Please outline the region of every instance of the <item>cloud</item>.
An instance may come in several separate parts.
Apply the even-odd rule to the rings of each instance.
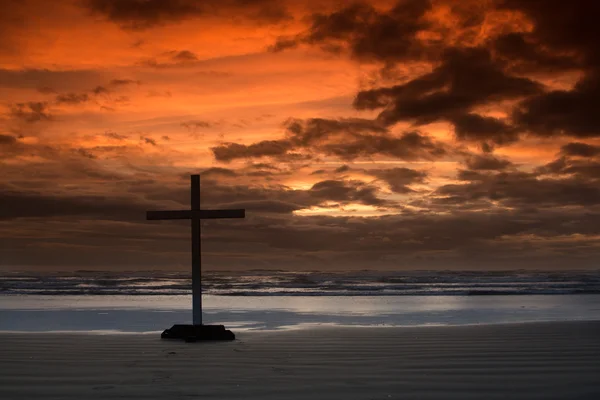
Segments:
[[[514,208],[532,207],[591,206],[600,204],[600,188],[597,184],[574,177],[566,177],[555,179],[542,178],[533,173],[517,172],[501,172],[496,174],[478,175],[477,181],[461,184],[444,185],[435,190],[433,202],[449,206],[454,204],[463,206],[473,202],[487,201],[490,208],[492,200],[502,206]]]
[[[154,26],[186,19],[198,14],[199,11],[197,2],[176,0],[167,2],[159,0],[91,0],[89,4],[90,9],[97,13],[105,15],[108,19],[121,24],[124,28],[136,30],[145,29]]]
[[[351,168],[347,165],[342,165],[334,170],[335,173],[342,173],[350,171]]]
[[[251,19],[257,19],[261,21],[275,23],[289,18],[288,13],[280,2],[273,0],[257,0],[253,1],[241,0],[174,0],[170,1],[156,0],[89,0],[87,4],[91,11],[104,16],[109,20],[119,24],[122,28],[132,30],[142,30],[171,23],[176,23],[189,19],[204,16],[218,16],[231,18],[241,14]]]
[[[0,134],[0,146],[8,146],[13,145],[17,143],[17,138],[13,136]]]
[[[583,62],[580,56],[572,51],[562,52],[558,53],[550,51],[546,46],[542,46],[529,35],[522,32],[511,32],[499,36],[491,41],[491,47],[495,52],[497,57],[505,62],[509,63],[509,70],[516,72],[527,73],[536,72],[557,73],[557,71],[563,71],[574,70],[581,66]]]
[[[377,197],[378,189],[363,182],[354,180],[349,181],[337,180],[326,180],[314,184],[309,191],[310,195],[325,202],[331,201],[343,203],[356,203],[374,206],[383,206],[393,204]]]
[[[502,120],[497,118],[484,116],[472,113],[458,113],[449,116],[448,120],[454,124],[454,133],[457,139],[463,141],[474,141],[491,142],[492,144],[503,145],[516,142],[519,138],[519,130]]]
[[[110,139],[121,141],[125,140],[129,138],[129,136],[116,133],[117,132],[106,132],[102,135]]]
[[[153,146],[157,146],[157,143],[155,139],[147,137],[141,136],[140,139],[141,140],[146,144],[152,145]]]
[[[595,15],[599,9],[597,3],[584,0],[574,0],[570,2],[559,0],[533,0],[529,1],[511,0],[502,0],[497,3],[499,8],[521,12],[533,21],[533,30],[526,37],[539,48],[549,48],[552,52],[569,52],[574,60],[573,53],[581,55],[586,66],[599,66],[600,56],[598,55],[596,37],[600,36],[600,30]]]
[[[395,6],[387,11],[381,12],[371,5],[363,2],[353,3],[341,9],[328,14],[316,13],[311,16],[311,24],[307,31],[294,37],[280,37],[270,50],[277,52],[303,44],[316,45],[327,51],[336,52],[347,50],[358,60],[375,60],[398,61],[419,58],[422,51],[421,43],[417,38],[418,33],[429,26],[423,17],[431,7],[430,0],[406,0],[397,2]]]
[[[234,177],[238,176],[238,173],[237,173],[233,170],[225,168],[216,167],[212,167],[202,171],[201,176],[204,177],[220,176],[225,177]]]
[[[468,169],[478,171],[504,170],[510,167],[514,166],[514,164],[508,160],[498,158],[494,156],[487,154],[482,155],[469,155],[466,159],[465,163]]]
[[[263,180],[251,181],[245,178],[246,174],[243,170],[233,170],[217,168],[211,168],[202,172],[202,207],[207,208],[247,208],[248,214],[275,213],[290,213],[294,211],[313,207],[334,208],[347,205],[361,204],[376,207],[384,207],[391,208],[396,207],[396,203],[380,197],[382,194],[377,186],[362,181],[345,179],[325,180],[317,182],[307,189],[293,189],[285,185],[268,183]],[[169,202],[179,204],[189,204],[189,189],[187,182],[189,177],[186,175],[182,185],[165,189],[164,185],[148,185],[142,186],[137,190],[129,189],[130,194],[140,196],[151,202]],[[228,178],[227,183],[223,183],[223,177]]]
[[[56,102],[59,104],[66,104],[75,105],[85,103],[89,101],[90,99],[89,95],[85,93],[67,93],[61,94],[56,96]]]
[[[405,84],[363,91],[357,94],[354,104],[357,109],[383,109],[377,119],[387,126],[402,121],[412,121],[418,124],[425,124],[437,121],[457,119],[460,123],[460,117],[478,106],[535,94],[541,92],[541,85],[529,79],[507,75],[500,66],[493,61],[489,52],[481,48],[448,49],[443,57],[441,65],[429,73],[412,80]],[[489,136],[489,120],[483,133]]]
[[[191,130],[199,128],[208,128],[212,127],[212,123],[211,123],[207,121],[201,121],[198,120],[194,121],[189,121],[181,123],[181,126]]]
[[[561,147],[561,153],[568,156],[593,157],[600,155],[600,146],[597,146],[579,142],[571,142]]]
[[[399,168],[366,170],[365,173],[372,175],[386,182],[393,192],[403,194],[415,191],[408,186],[417,183],[423,183],[428,174],[423,171],[418,171],[410,168],[398,167]]]
[[[124,86],[136,84],[134,85],[140,85],[142,81],[137,80],[127,79],[114,79],[109,82],[109,85],[114,86]]]
[[[53,119],[53,118],[49,111],[49,106],[47,102],[27,102],[25,103],[17,103],[12,105],[10,113],[12,117],[22,120],[29,123],[33,123],[43,121],[48,121]]]
[[[137,64],[160,69],[165,68],[188,67],[197,65],[200,60],[198,56],[193,52],[189,50],[174,50],[165,52],[154,57],[142,60]]]
[[[576,84],[573,90],[556,90],[534,96],[523,101],[513,112],[513,119],[524,129],[535,135],[542,136],[565,135],[583,138],[600,136],[600,115],[597,111],[600,94],[600,70],[596,73],[587,75]]]
[[[249,145],[243,145],[235,143],[228,143],[210,148],[217,161],[228,162],[240,158],[255,158],[267,156],[281,156],[287,153],[292,147],[288,141],[282,140],[265,140]]]
[[[132,198],[94,195],[72,196],[45,194],[33,191],[18,191],[5,187],[0,193],[0,202],[4,205],[0,209],[0,220],[23,218],[57,218],[67,216],[78,216],[95,217],[103,219],[129,220],[142,218],[146,209],[151,205]]]
[[[199,60],[199,59],[196,54],[188,50],[184,50],[182,51],[174,52],[172,56],[172,59],[179,62],[194,62]]]
[[[247,208],[245,221],[209,221],[202,235],[208,268],[391,268],[534,268],[595,266],[600,255],[597,237],[600,233],[600,161],[598,103],[600,97],[597,7],[594,2],[545,0],[334,2],[250,0],[83,0],[44,16],[27,0],[17,14],[0,15],[0,47],[10,52],[38,54],[27,63],[38,69],[0,70],[0,87],[11,94],[6,115],[0,116],[0,173],[7,179],[0,189],[0,234],[7,249],[4,264],[116,266],[146,269],[187,265],[189,232],[174,221],[162,223],[160,229],[144,220],[144,210],[188,208],[190,183],[179,176],[192,165],[202,176],[202,207]],[[295,22],[265,29],[270,35],[291,34],[278,39],[272,51],[301,46],[324,50],[336,76],[322,78],[319,57],[306,59],[309,77],[294,75],[303,93],[290,92],[290,102],[266,97],[281,78],[271,62],[295,63],[303,54],[262,54],[266,37],[241,25],[287,22],[287,8],[295,10]],[[109,31],[95,43],[89,62],[96,70],[43,70],[47,68],[70,68],[78,62],[62,51],[52,56],[38,44],[60,36],[69,43],[99,24],[98,17],[132,32]],[[229,85],[255,78],[264,90],[226,95],[179,86],[195,77]],[[86,106],[112,107],[121,91],[139,91],[140,78],[147,86],[138,95],[143,101],[119,113],[97,114]],[[306,104],[303,96],[325,96],[356,86],[355,109],[344,109],[347,97]],[[212,29],[219,48],[197,48],[187,34],[197,28]],[[206,101],[215,120],[192,120],[194,104],[199,95]],[[240,121],[252,121],[252,129],[242,123],[230,142],[213,142],[221,129]],[[254,118],[264,114],[301,116],[273,129],[274,119]],[[181,34],[164,36],[162,26],[197,19],[176,29]],[[206,140],[188,143],[186,130],[206,133]],[[173,96],[166,108],[145,96]],[[32,122],[56,121],[39,135]],[[232,163],[214,165],[203,152],[209,144],[216,161]],[[20,69],[24,57],[8,58],[5,64]],[[364,218],[363,209],[396,214]],[[232,32],[221,35],[225,26],[236,26],[235,42],[228,42]],[[340,58],[348,58],[362,65],[351,69]],[[510,145],[501,155],[491,153],[495,147]],[[81,24],[64,24],[73,16],[81,17]],[[200,66],[200,59],[209,54],[217,57]],[[72,7],[86,4],[88,16]],[[130,57],[149,57],[136,66]],[[246,107],[254,98],[265,107]],[[25,30],[36,25],[41,38]],[[154,147],[169,137],[171,146]],[[260,55],[238,57],[240,51]],[[32,237],[37,251],[31,252]]]
[[[211,148],[216,160],[224,162],[228,162],[238,158],[275,157],[281,157],[293,159],[298,156],[294,151],[309,150],[313,155],[318,154],[335,156],[345,160],[353,160],[360,157],[367,157],[377,155],[385,156],[407,160],[432,159],[443,157],[447,151],[445,146],[418,132],[406,132],[398,136],[392,134],[384,127],[376,121],[361,119],[340,119],[336,120],[315,118],[306,120],[289,120],[287,126],[287,137],[279,140],[267,140],[248,145],[233,143],[228,143],[217,146]]]
[[[218,208],[223,209],[244,209],[251,213],[272,214],[290,214],[295,211],[305,208],[301,205],[275,200],[250,200],[248,201],[235,201],[227,203],[222,203],[218,205]]]
[[[0,69],[0,87],[5,88],[9,88],[32,89],[37,90],[42,89],[42,93],[53,94],[57,91],[80,91],[83,85],[90,85],[90,82],[102,82],[103,76],[100,72],[92,70],[78,69],[73,69],[62,71],[43,69],[30,68],[17,70],[5,69]]]
[[[541,174],[546,174],[564,176],[573,176],[583,182],[597,182],[600,178],[600,146],[592,145],[579,142],[572,142],[562,146],[559,154],[559,158],[540,167],[536,171]]]

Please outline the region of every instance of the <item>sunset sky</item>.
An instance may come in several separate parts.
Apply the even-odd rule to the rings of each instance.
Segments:
[[[189,208],[189,174],[201,173],[203,208],[246,208],[247,219],[203,222],[203,268],[221,270],[252,268],[295,270],[394,269],[572,269],[597,267],[600,254],[600,58],[598,48],[600,3],[594,0],[416,0],[355,2],[324,0],[0,0],[0,270],[189,270],[189,221],[146,222],[145,210]]]

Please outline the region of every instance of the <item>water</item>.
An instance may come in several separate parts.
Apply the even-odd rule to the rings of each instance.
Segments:
[[[237,331],[290,329],[309,326],[410,326],[515,323],[545,321],[600,320],[600,274],[596,272],[528,272],[518,271],[497,273],[451,272],[393,272],[311,273],[255,271],[242,273],[207,273],[204,277],[204,323],[222,323]],[[190,277],[182,274],[148,273],[128,273],[118,274],[81,272],[77,275],[57,274],[50,275],[12,274],[0,278],[0,331],[30,331],[119,332],[124,333],[159,332],[175,323],[191,323]]]
[[[577,271],[545,272],[533,271],[472,272],[438,271],[382,272],[369,271],[334,273],[311,272],[253,271],[249,272],[208,272],[203,274],[203,290],[206,294],[224,296],[436,296],[571,294],[600,294],[600,271]],[[191,280],[189,274],[156,272],[116,273],[80,272],[76,275],[70,274],[38,275],[16,273],[0,277],[0,294],[71,295],[138,295],[143,296],[182,295],[191,294]]]

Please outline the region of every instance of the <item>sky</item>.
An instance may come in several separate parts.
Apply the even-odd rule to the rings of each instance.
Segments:
[[[354,2],[325,0],[0,0],[0,270],[190,270],[189,221],[145,221],[145,210],[189,209],[189,174],[201,174],[202,208],[246,208],[246,219],[202,221],[203,268],[211,270],[267,269],[332,271],[353,269],[430,270],[597,269],[600,252],[600,56],[597,50],[599,2],[592,0],[390,0]]]

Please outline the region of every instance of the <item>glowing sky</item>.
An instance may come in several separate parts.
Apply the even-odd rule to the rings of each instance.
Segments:
[[[202,173],[202,206],[247,208],[246,221],[206,222],[203,231],[204,264],[207,269],[273,268],[280,269],[461,269],[588,268],[598,266],[600,229],[600,60],[596,42],[600,34],[596,1],[524,0],[418,0],[351,2],[323,0],[170,0],[0,0],[0,269],[187,269],[190,260],[187,222],[146,223],[144,210],[188,208],[189,173]]]

